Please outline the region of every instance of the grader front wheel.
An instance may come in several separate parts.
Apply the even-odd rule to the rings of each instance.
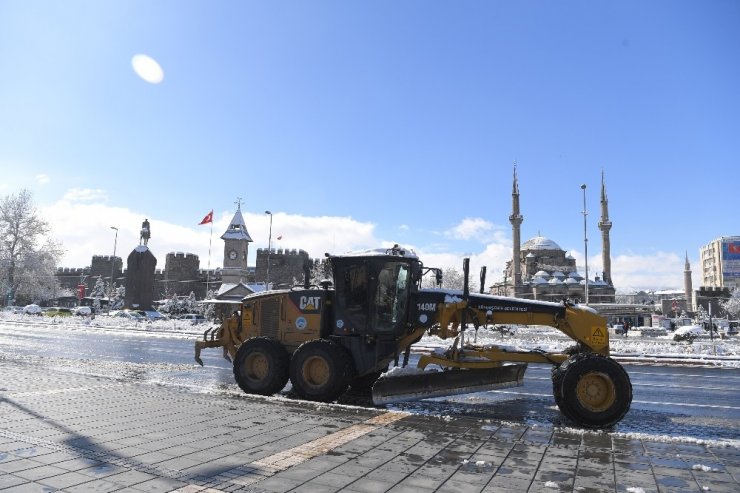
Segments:
[[[281,390],[288,382],[289,355],[283,346],[277,341],[264,337],[256,337],[247,340],[239,346],[234,360],[233,371],[236,381],[242,390],[248,394],[271,395]]]
[[[621,365],[609,357],[593,353],[579,353],[572,356],[552,372],[552,378],[555,401],[563,414],[579,425],[592,428],[601,428],[610,426],[620,421],[629,410],[632,399],[632,386],[628,375]]]

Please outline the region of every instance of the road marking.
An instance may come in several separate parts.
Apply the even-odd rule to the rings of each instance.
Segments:
[[[349,427],[299,446],[280,452],[253,462],[248,465],[260,468],[274,474],[328,452],[355,439],[365,435],[379,428],[405,418],[409,414],[397,412],[388,412]]]
[[[718,405],[697,404],[687,403],[666,402],[652,401],[640,401],[634,400],[633,403],[656,405],[672,407],[685,407],[698,408],[721,409],[736,410],[740,410],[740,407],[736,406]]]
[[[9,391],[6,395],[14,397],[24,397],[40,395],[49,395],[73,392],[78,392],[103,389],[115,387],[116,388],[120,388],[121,384],[119,383],[102,385],[91,387],[81,387],[58,389],[53,389],[24,392],[15,392]]]

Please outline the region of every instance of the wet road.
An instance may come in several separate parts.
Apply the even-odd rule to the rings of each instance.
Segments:
[[[171,386],[180,386],[196,392],[242,394],[233,380],[231,367],[218,350],[205,350],[202,355],[205,366],[201,368],[193,360],[193,343],[196,335],[158,333],[78,327],[50,326],[46,324],[18,325],[0,322],[0,357],[26,360],[31,364],[42,364],[63,370]],[[735,442],[740,440],[740,370],[715,368],[624,365],[632,380],[634,397],[631,411],[612,431],[622,434],[637,436],[666,436],[686,442],[702,440]],[[529,365],[523,387],[392,405],[387,407],[418,413],[455,417],[461,415],[547,427],[571,425],[562,419],[551,394],[550,365]],[[368,396],[348,394],[340,399],[340,403],[371,406]],[[290,399],[289,386],[281,395]]]

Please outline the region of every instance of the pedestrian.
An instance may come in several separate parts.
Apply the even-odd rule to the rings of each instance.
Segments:
[[[629,321],[625,321],[624,324],[624,331],[623,333],[624,337],[627,337],[630,326]]]

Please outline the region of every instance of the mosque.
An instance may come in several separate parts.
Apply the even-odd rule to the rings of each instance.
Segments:
[[[601,231],[602,241],[602,258],[603,272],[601,277],[597,276],[588,280],[578,272],[575,258],[562,249],[555,241],[539,235],[521,244],[520,229],[524,219],[520,212],[518,178],[514,167],[512,202],[512,213],[509,218],[512,225],[513,251],[512,259],[506,263],[503,281],[491,286],[491,294],[510,296],[528,299],[559,302],[565,299],[592,304],[615,303],[615,289],[612,283],[609,232],[612,226],[608,213],[608,203],[603,174],[601,188],[601,217],[598,226]]]

